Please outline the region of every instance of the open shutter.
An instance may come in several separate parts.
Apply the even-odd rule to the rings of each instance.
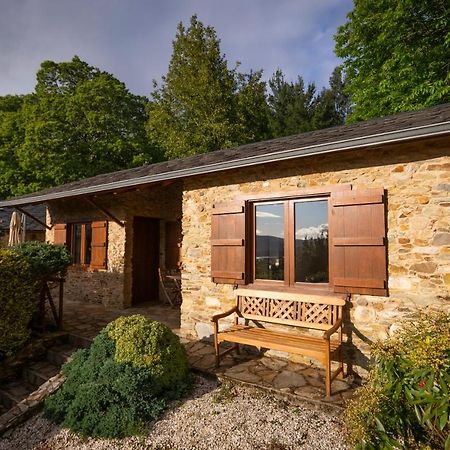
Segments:
[[[330,225],[331,249],[331,269],[334,291],[340,293],[354,293],[374,295],[387,295],[387,250],[385,205],[384,201],[385,197],[383,189],[369,189],[338,192],[331,194],[331,221]]]
[[[245,201],[238,201],[233,203],[221,204],[216,204],[213,206],[211,242],[211,274],[212,280],[216,283],[233,284],[245,284],[246,280],[246,263],[245,240],[246,236]]]
[[[91,261],[90,266],[94,269],[107,269],[107,239],[108,221],[98,221],[96,222],[92,222],[92,230],[91,253]]]
[[[67,243],[67,224],[63,223],[61,223],[53,225],[53,243],[59,245],[66,245]]]

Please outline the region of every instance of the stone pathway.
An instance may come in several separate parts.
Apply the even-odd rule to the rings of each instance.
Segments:
[[[194,370],[215,375],[222,379],[262,388],[294,404],[300,404],[306,402],[327,407],[341,409],[346,401],[351,398],[356,385],[350,377],[345,380],[335,379],[332,384],[332,394],[330,398],[326,399],[324,381],[325,371],[311,365],[291,362],[287,360],[274,357],[270,357],[241,349],[241,355],[233,354],[226,355],[221,361],[220,367],[216,369],[214,350],[211,343],[199,341],[200,342],[185,342],[190,363]]]

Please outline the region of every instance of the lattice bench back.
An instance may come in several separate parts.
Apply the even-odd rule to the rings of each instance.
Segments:
[[[280,292],[239,289],[234,290],[236,298],[238,311],[238,315],[246,319],[257,321],[262,321],[279,324],[297,326],[321,330],[326,330],[333,326],[337,319],[342,317],[342,308],[345,304],[345,299],[336,297],[320,296]]]

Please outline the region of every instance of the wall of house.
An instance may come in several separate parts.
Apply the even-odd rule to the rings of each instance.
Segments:
[[[210,336],[212,332],[210,319],[213,314],[233,306],[233,286],[212,283],[210,276],[210,244],[212,205],[217,202],[232,200],[236,197],[275,191],[288,192],[308,187],[350,183],[357,188],[381,187],[387,189],[388,201],[388,219],[389,298],[354,294],[349,310],[351,320],[346,326],[347,341],[347,355],[355,364],[357,370],[366,369],[369,361],[369,347],[372,342],[384,338],[395,330],[401,320],[409,317],[419,309],[450,309],[449,289],[450,285],[450,144],[444,140],[435,140],[353,151],[319,157],[313,157],[198,177],[185,180],[183,198],[182,288],[183,292],[182,315],[182,332],[188,337],[196,339]]]
[[[107,270],[93,270],[73,266],[69,268],[65,285],[65,299],[69,301],[79,301],[93,303],[100,303],[108,307],[119,308],[131,306],[132,298],[133,216],[157,218],[161,219],[160,263],[164,268],[164,224],[166,220],[171,221],[181,219],[181,200],[182,190],[180,184],[154,186],[141,190],[100,196],[94,200],[124,223],[124,227],[109,219],[108,225]],[[86,221],[105,220],[105,216],[88,202],[81,199],[74,200],[61,200],[52,202],[48,205],[47,220],[48,224]],[[53,230],[48,230],[46,236],[46,241],[53,242]]]

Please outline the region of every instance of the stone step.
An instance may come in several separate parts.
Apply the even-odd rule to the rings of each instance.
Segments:
[[[89,348],[92,343],[92,339],[87,337],[75,334],[70,333],[68,336],[68,341],[73,347],[80,348]]]
[[[78,348],[69,343],[63,343],[65,344],[56,345],[47,350],[46,359],[50,362],[58,366],[62,366]]]
[[[34,392],[37,388],[37,386],[26,381],[20,378],[19,380],[8,383],[0,388],[0,404],[2,404],[5,409],[9,409],[27,397],[30,393]]]
[[[22,374],[22,378],[27,382],[35,386],[36,388],[47,381],[50,378],[56,375],[60,370],[60,365],[56,365],[46,360],[42,360],[31,364],[24,369]]]

